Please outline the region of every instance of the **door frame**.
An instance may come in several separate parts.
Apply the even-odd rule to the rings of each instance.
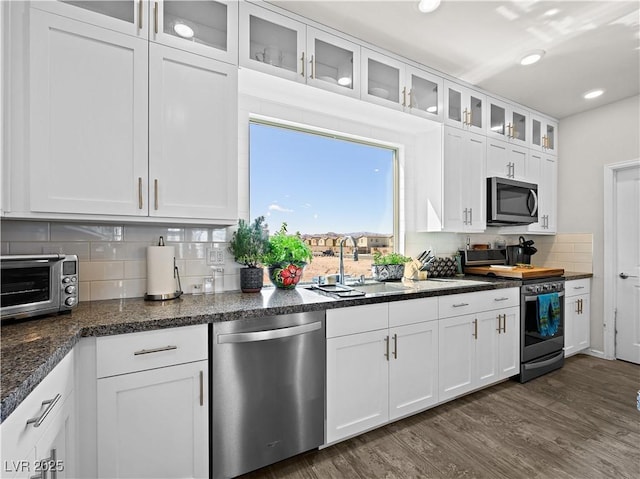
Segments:
[[[604,247],[604,315],[603,319],[604,333],[604,359],[615,359],[615,331],[616,327],[615,300],[616,256],[617,232],[614,218],[615,216],[616,172],[630,168],[640,168],[640,159],[605,165],[604,168]]]

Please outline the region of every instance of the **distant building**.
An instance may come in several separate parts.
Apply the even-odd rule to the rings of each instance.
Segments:
[[[393,235],[386,234],[364,233],[362,234],[352,234],[357,244],[358,253],[365,254],[370,254],[377,250],[384,254],[393,250]],[[345,236],[335,233],[330,233],[319,235],[303,235],[304,242],[311,247],[314,254],[321,255],[333,255],[328,252],[331,251],[335,254],[339,252],[339,242]],[[344,251],[350,253],[354,250],[350,242],[344,244]]]

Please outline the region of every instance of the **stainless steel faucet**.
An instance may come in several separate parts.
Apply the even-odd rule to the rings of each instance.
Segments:
[[[342,238],[339,243],[339,283],[344,285],[345,284],[344,280],[345,276],[344,271],[344,256],[343,249],[344,243],[348,240],[350,240],[354,248],[353,257],[353,261],[358,261],[358,250],[356,242],[352,236],[347,235]]]

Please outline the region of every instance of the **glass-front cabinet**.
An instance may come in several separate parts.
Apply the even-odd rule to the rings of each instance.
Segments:
[[[306,25],[288,17],[243,1],[240,6],[240,14],[239,65],[252,69],[356,97],[360,95],[359,64],[360,60],[360,47],[339,37]]]
[[[467,87],[445,80],[444,83],[444,114],[445,124],[482,134],[485,134],[486,96]]]
[[[125,0],[117,1],[83,0],[79,1],[71,0],[62,0],[58,1],[40,1],[32,2],[31,6],[42,10],[107,28],[141,38],[148,38],[149,26],[149,5],[147,0]]]
[[[52,1],[32,2],[34,7],[87,23],[195,53],[237,65],[237,34],[238,2],[231,0],[197,0],[193,1],[167,0],[150,1],[144,0],[62,0]]]
[[[555,155],[557,152],[557,123],[554,121],[541,116],[533,115],[531,117],[531,131],[530,135],[531,141],[530,147],[535,150]]]
[[[488,96],[487,100],[488,110],[488,119],[486,132],[488,137],[499,139],[517,144],[521,146],[529,146],[529,112]]]
[[[360,97],[360,47],[348,41],[312,27],[306,27],[307,45],[306,49],[308,65],[306,71],[308,84],[356,97]]]
[[[237,33],[238,3],[234,1],[223,1],[203,0],[191,1],[169,0],[151,1],[150,40],[156,42],[230,63],[237,63]]]
[[[428,72],[410,66],[400,61],[374,51],[363,48],[361,65],[363,82],[361,97],[364,100],[425,117],[437,120],[442,119],[442,79]]]

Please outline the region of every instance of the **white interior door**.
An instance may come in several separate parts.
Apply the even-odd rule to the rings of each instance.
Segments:
[[[640,167],[633,167],[620,170],[616,173],[615,190],[616,258],[616,292],[615,296],[616,320],[616,358],[640,364],[640,187]]]

